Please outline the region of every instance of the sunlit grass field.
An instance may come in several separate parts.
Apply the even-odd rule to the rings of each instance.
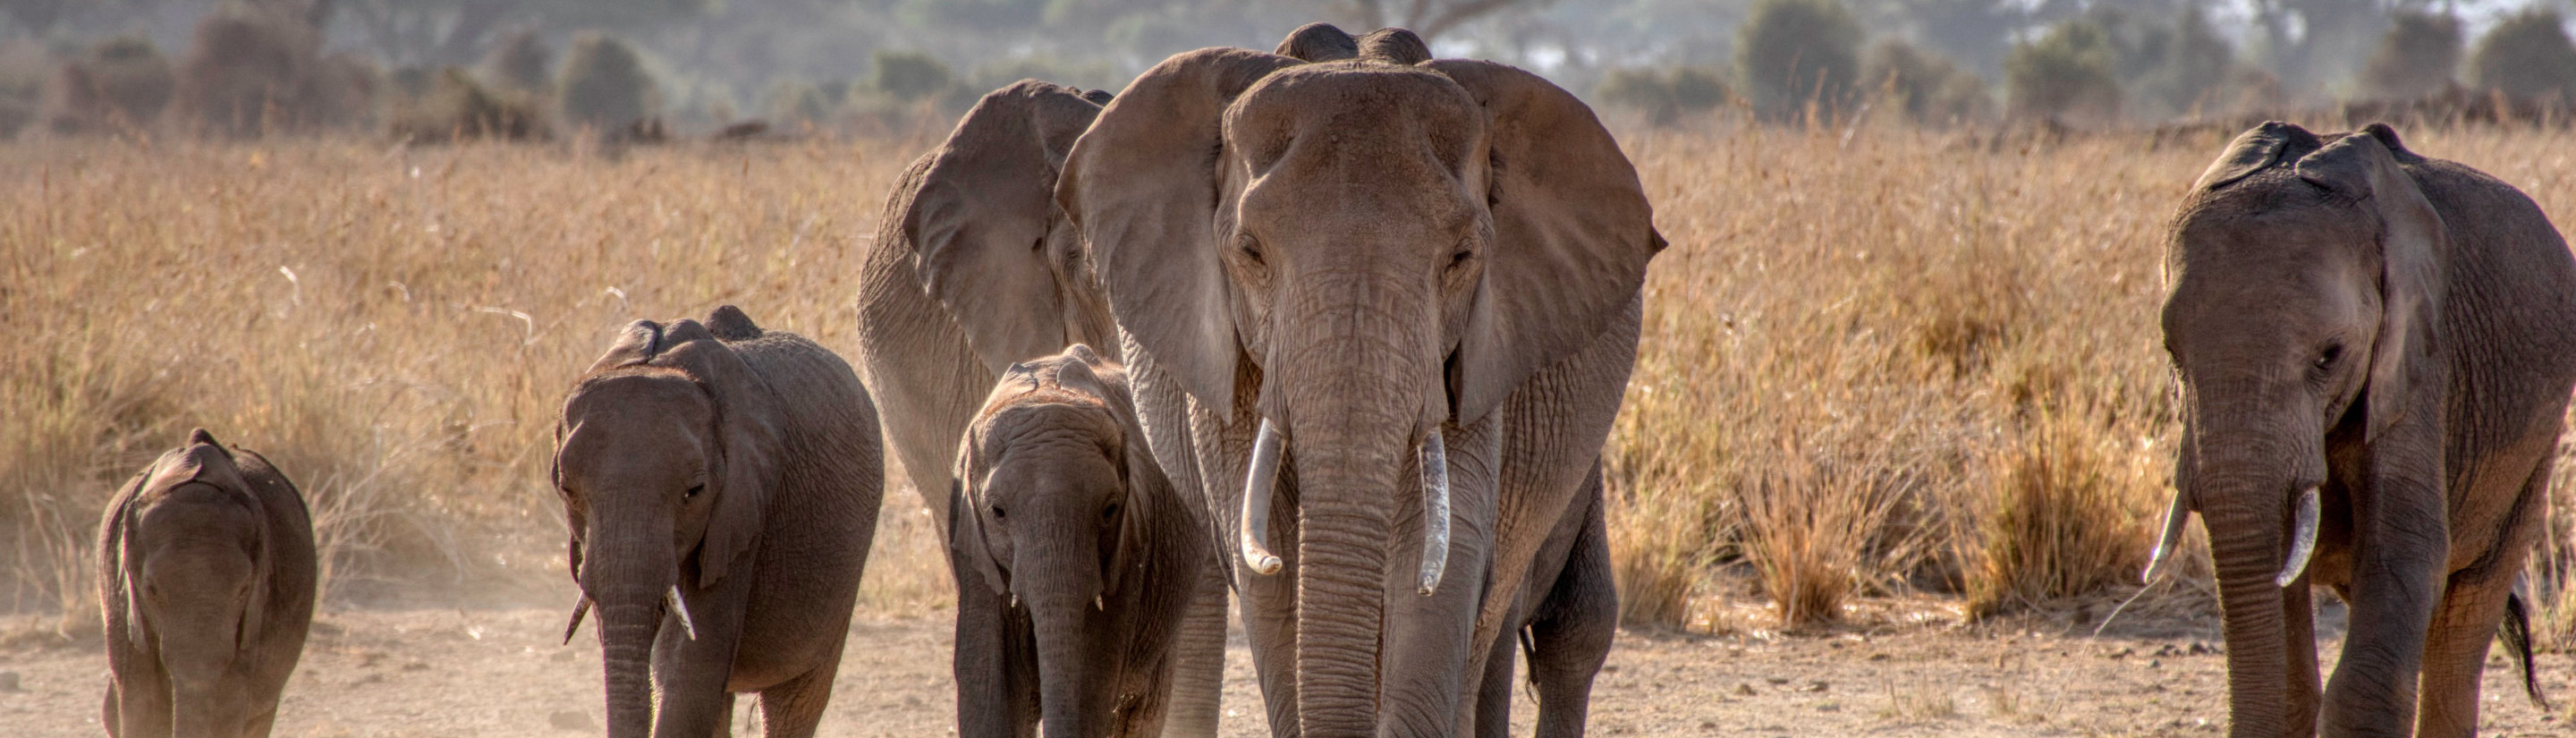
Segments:
[[[576,145],[393,148],[372,140],[222,144],[86,140],[0,146],[0,325],[0,606],[73,631],[89,626],[86,552],[101,505],[119,483],[196,425],[270,456],[304,488],[328,557],[328,600],[340,606],[521,600],[560,586],[565,556],[560,506],[546,484],[552,427],[563,390],[629,319],[698,316],[725,302],[846,354],[855,350],[854,275],[887,189],[936,137],[606,149]],[[2116,134],[2043,143],[1894,129],[1802,130],[1706,122],[1623,132],[1672,247],[1652,267],[1638,368],[1608,450],[1614,546],[1629,623],[1663,628],[1802,627],[1835,621],[1859,598],[1893,595],[1944,597],[1972,616],[2109,601],[2133,593],[2164,501],[2176,428],[2155,322],[2163,230],[2175,202],[2229,134],[2162,140]],[[2528,191],[2561,225],[2576,221],[2576,159],[2563,131],[2406,130],[2410,148],[2482,168]],[[940,608],[950,585],[915,493],[893,487],[862,606],[897,613]],[[2565,632],[2571,468],[2562,465],[2546,566],[2535,566],[2553,630]],[[2172,609],[2207,606],[2206,566],[2193,561],[2146,599]]]

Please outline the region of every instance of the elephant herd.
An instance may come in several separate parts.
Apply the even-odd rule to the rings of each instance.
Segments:
[[[892,192],[859,276],[857,365],[725,305],[700,320],[635,321],[569,389],[556,430],[551,483],[564,507],[577,599],[565,639],[596,609],[611,737],[725,735],[737,693],[757,693],[767,735],[811,736],[828,700],[883,495],[883,438],[940,526],[956,588],[957,732],[964,737],[1213,735],[1232,593],[1276,736],[1506,735],[1517,662],[1525,657],[1542,736],[1578,736],[1617,625],[1599,456],[1636,357],[1647,265],[1665,245],[1634,167],[1587,106],[1540,76],[1502,64],[1438,58],[1401,28],[1353,36],[1322,23],[1298,29],[1272,53],[1213,48],[1171,56],[1114,96],[1026,80],[986,95]],[[2576,371],[2576,258],[2530,198],[2469,167],[2412,154],[2385,125],[2331,136],[2273,122],[2241,135],[2186,194],[2167,243],[2164,339],[2182,391],[2185,432],[2159,563],[2196,510],[2209,530],[2224,610],[2233,736],[2470,735],[2486,650],[2501,628],[2531,674],[2519,571],[2541,529],[2550,465]],[[310,621],[317,562],[302,498],[265,459],[199,432],[130,481],[108,508],[98,547],[112,674],[103,721],[113,736],[266,735]],[[2329,586],[2353,608],[2342,661],[2320,688],[2309,587]]]

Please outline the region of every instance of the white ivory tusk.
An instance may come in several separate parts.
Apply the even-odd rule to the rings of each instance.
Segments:
[[[2318,488],[2310,487],[2302,493],[2294,515],[2291,548],[2280,572],[2276,577],[2276,586],[2287,587],[2302,575],[2315,549],[2320,515],[2320,504]]]
[[[1269,532],[1269,520],[1284,438],[1273,423],[1265,417],[1259,426],[1249,472],[1247,477],[1238,534],[1244,564],[1256,574],[1272,576],[1282,569],[1282,560],[1272,552],[1265,539]]]

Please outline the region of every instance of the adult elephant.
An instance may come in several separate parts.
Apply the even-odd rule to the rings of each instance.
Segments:
[[[1275,734],[1453,736],[1477,717],[1470,682],[1528,611],[1531,573],[1548,541],[1583,500],[1634,359],[1643,271],[1662,245],[1634,169],[1586,105],[1538,76],[1496,63],[1417,59],[1420,40],[1397,30],[1370,35],[1355,58],[1319,63],[1238,49],[1205,49],[1171,57],[1131,83],[1073,147],[1056,198],[1083,232],[1121,334],[1141,415],[1166,473],[1205,496],[1231,553]]]
[[[2539,208],[2515,188],[2466,166],[2410,153],[2386,125],[2325,137],[2275,121],[2241,135],[2187,194],[2168,242],[2169,291],[2161,317],[2166,343],[2185,390],[2186,429],[2162,551],[2169,550],[2190,509],[2202,512],[2222,590],[2233,736],[2380,735],[2467,736],[2475,730],[2481,668],[2504,615],[2524,626],[2512,589],[2541,524],[2552,457],[2576,374],[2576,260]],[[2311,584],[2332,587],[2352,608],[2342,659],[2320,695],[2310,604]]]
[[[1026,79],[985,95],[962,119],[942,145],[913,163],[888,199],[876,237],[863,257],[858,307],[861,363],[881,413],[885,435],[934,520],[949,521],[949,493],[958,445],[989,393],[1015,362],[1057,353],[1074,343],[1095,346],[1115,362],[1117,341],[1109,310],[1074,230],[1053,201],[1052,192],[1064,157],[1110,95]],[[1177,642],[1167,730],[1175,736],[1213,736],[1220,709],[1226,606],[1223,582],[1212,561],[1203,573]],[[970,572],[954,572],[962,594],[983,587]],[[960,691],[960,714],[974,714],[986,706],[966,703],[975,695]],[[966,612],[960,622],[1004,617],[1000,612]],[[991,603],[964,596],[960,608],[985,608]]]

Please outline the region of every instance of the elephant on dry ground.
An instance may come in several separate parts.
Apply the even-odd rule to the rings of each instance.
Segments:
[[[2541,528],[2551,463],[2576,372],[2576,258],[2539,208],[2515,188],[2469,167],[2412,153],[2384,124],[2326,137],[2275,121],[2239,136],[2186,195],[2169,236],[2162,334],[2183,388],[2185,430],[2159,560],[2194,509],[2202,513],[2221,585],[2233,736],[2467,736],[2476,730],[2481,668],[2503,619],[2510,638],[2528,631],[2513,585]],[[2330,586],[2351,611],[2341,662],[2321,692],[2312,626],[2311,585]]]
[[[599,607],[609,735],[615,738],[727,735],[734,692],[759,693],[763,727],[771,738],[811,736],[827,702],[872,538],[881,495],[882,467],[875,410],[856,376],[840,358],[801,336],[762,329],[731,305],[699,321],[635,322],[573,386],[556,432],[553,482],[566,507],[571,573],[581,592],[566,633],[567,642],[590,606]]]
[[[956,630],[956,680],[960,690],[959,735],[968,738],[1027,736],[1042,716],[1047,738],[1161,735],[1169,703],[1175,640],[1213,546],[1153,460],[1133,414],[1123,370],[1079,343],[1060,353],[1011,366],[962,440],[950,509],[951,560],[961,601]]]
[[[223,447],[206,430],[196,429],[186,442],[131,479],[108,504],[98,537],[99,593],[105,628],[110,677],[101,721],[111,736],[122,738],[213,737],[262,738],[270,734],[283,688],[300,658],[316,598],[318,563],[309,513],[297,488],[263,457],[246,449]]]
[[[1076,142],[1057,184],[1057,201],[1081,229],[1120,332],[1141,417],[1163,469],[1185,493],[1200,494],[1229,554],[1274,734],[1309,736],[1456,736],[1480,725],[1489,664],[1529,618],[1557,582],[1532,580],[1546,567],[1581,576],[1601,569],[1544,562],[1543,550],[1562,528],[1568,550],[1601,550],[1586,501],[1597,492],[1597,461],[1635,357],[1644,269],[1663,244],[1632,165],[1583,103],[1546,80],[1507,65],[1427,57],[1412,34],[1393,29],[1360,39],[1355,58],[1320,62],[1232,48],[1177,54],[1133,81]],[[1599,621],[1609,597],[1591,597],[1573,614]],[[1579,649],[1542,646],[1534,652],[1580,663]]]

